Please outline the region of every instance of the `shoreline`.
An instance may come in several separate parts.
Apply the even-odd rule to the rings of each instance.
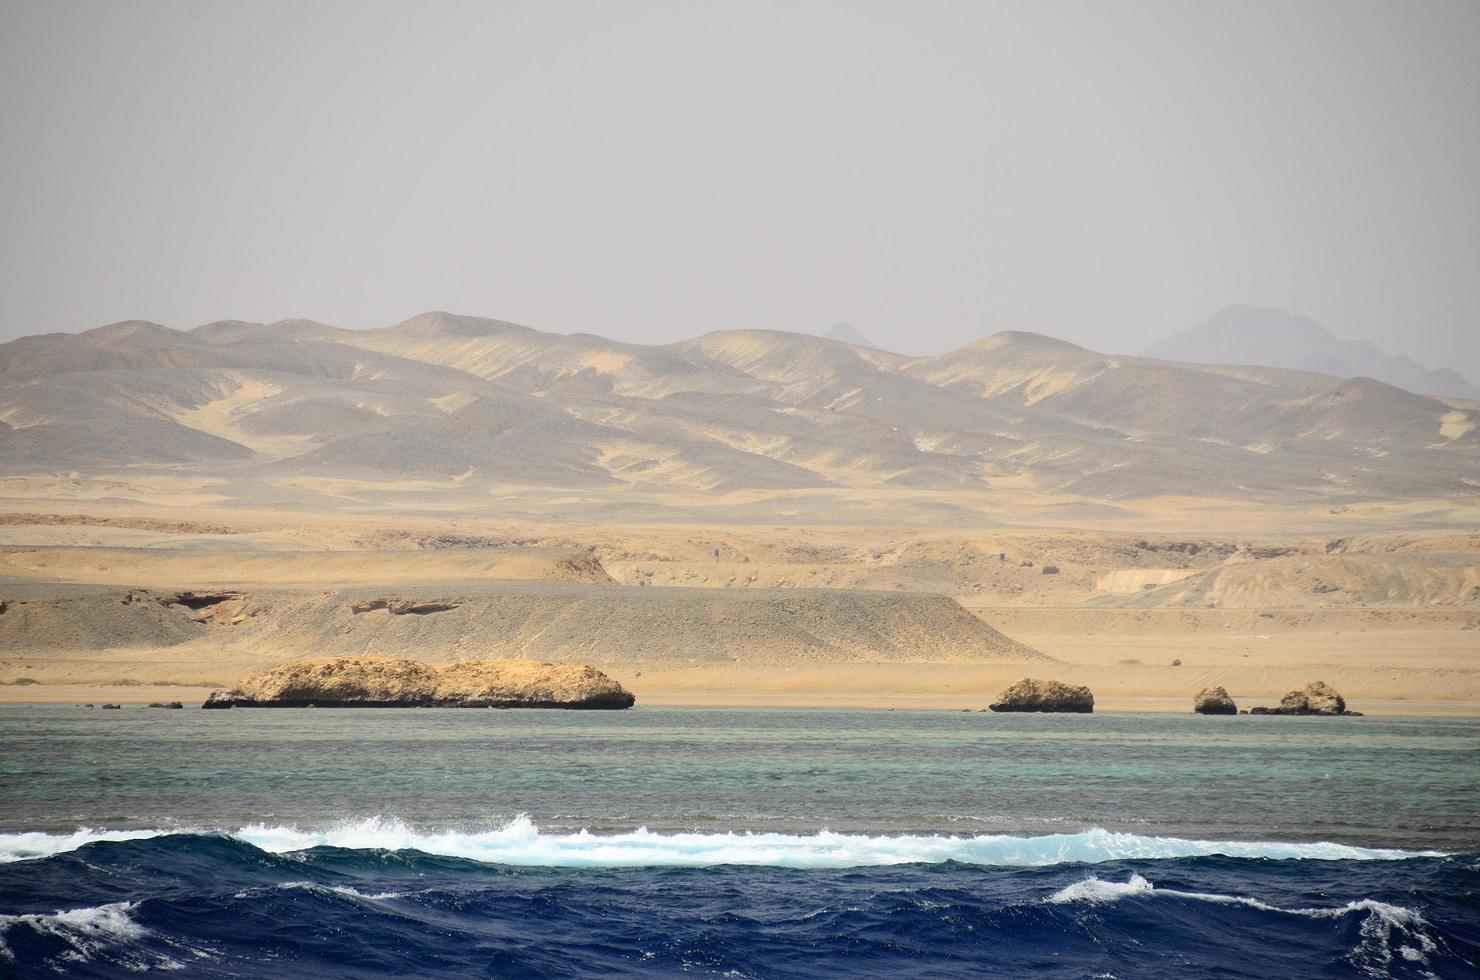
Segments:
[[[987,696],[975,693],[947,694],[808,690],[804,691],[728,690],[639,690],[635,711],[643,708],[920,711],[955,713],[986,713]],[[198,709],[214,688],[98,685],[84,683],[23,685],[0,688],[0,705],[76,705],[114,703],[136,709],[152,702],[181,701],[183,709],[151,709],[157,711]],[[1464,700],[1388,698],[1362,700],[1353,707],[1369,717],[1480,717],[1480,703]],[[1095,714],[1192,714],[1190,697],[1112,695],[1096,697]],[[1257,703],[1277,703],[1278,699],[1251,699],[1250,707]],[[1233,717],[1280,717],[1276,716],[1228,716]]]

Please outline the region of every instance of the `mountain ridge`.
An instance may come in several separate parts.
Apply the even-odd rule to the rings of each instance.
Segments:
[[[0,472],[196,466],[232,479],[375,478],[431,481],[445,494],[493,486],[545,487],[607,495],[887,491],[893,493],[992,492],[1003,486],[1102,499],[1174,495],[1235,499],[1389,499],[1472,496],[1480,491],[1480,412],[1391,386],[1276,368],[1193,364],[1098,353],[1042,334],[1001,332],[937,356],[910,357],[820,337],[765,330],[723,331],[664,345],[631,344],[588,334],[554,334],[499,320],[432,311],[386,327],[354,331],[302,319],[263,324],[224,320],[186,331],[127,320],[85,332],[27,337],[0,346]]]

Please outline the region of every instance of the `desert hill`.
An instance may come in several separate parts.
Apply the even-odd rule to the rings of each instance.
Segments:
[[[494,320],[431,312],[390,327],[356,332],[303,320],[264,325],[225,320],[185,332],[139,321],[0,344],[0,473],[191,468],[259,500],[260,493],[323,494],[308,480],[420,481],[445,498],[486,496],[491,487],[572,489],[602,496],[571,501],[577,509],[603,505],[637,516],[648,499],[670,508],[679,497],[808,492],[833,500],[840,491],[879,491],[925,506],[918,493],[1015,491],[1113,501],[1174,495],[1232,500],[1337,501],[1472,498],[1480,491],[1480,411],[1376,382],[1269,368],[1219,367],[1104,355],[1035,334],[1001,333],[937,357],[912,358],[834,340],[770,331],[729,331],[662,346],[629,345],[585,334],[559,335]]]

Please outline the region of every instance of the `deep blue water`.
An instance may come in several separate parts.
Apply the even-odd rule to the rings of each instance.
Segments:
[[[1162,977],[1480,977],[1480,724],[1466,719],[1207,719],[1128,714],[1067,718],[935,713],[638,710],[624,713],[424,711],[91,712],[66,706],[0,706],[0,976],[132,976],[155,969],[208,977],[725,975],[749,977],[939,976]]]
[[[10,916],[4,936],[11,957],[0,970],[114,977],[149,968],[183,967],[190,975],[219,977],[386,976],[419,975],[537,977],[681,974],[762,977],[928,976],[1165,977],[1468,976],[1480,960],[1480,871],[1474,857],[1374,862],[1203,858],[1001,869],[946,862],[825,871],[759,867],[586,869],[506,867],[420,853],[321,848],[280,856],[223,837],[180,835],[141,841],[96,844],[39,861],[0,866],[0,884]],[[90,910],[66,922],[54,915],[61,908]]]

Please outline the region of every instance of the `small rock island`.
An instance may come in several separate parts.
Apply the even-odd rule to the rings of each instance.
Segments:
[[[1316,680],[1299,690],[1288,692],[1277,707],[1260,706],[1251,709],[1250,714],[1261,715],[1362,716],[1361,712],[1348,710],[1343,697],[1327,684]]]
[[[1204,688],[1195,695],[1193,709],[1195,713],[1211,715],[1238,715],[1238,710],[1236,704],[1223,686]]]
[[[1092,713],[1094,704],[1092,692],[1085,686],[1071,686],[1058,681],[1024,678],[1007,688],[987,707],[994,712],[1029,712]]]
[[[209,710],[237,707],[417,707],[625,709],[635,704],[635,697],[614,680],[591,666],[523,660],[464,661],[446,664],[429,664],[407,659],[360,657],[346,657],[305,660],[281,665],[251,677],[234,689],[213,692],[201,706]]]

